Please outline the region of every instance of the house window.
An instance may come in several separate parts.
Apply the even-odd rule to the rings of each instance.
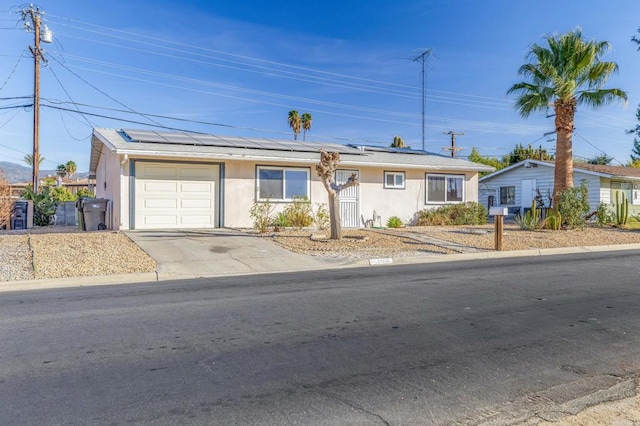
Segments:
[[[464,175],[437,175],[429,174],[426,177],[427,181],[427,185],[426,203],[455,203],[462,202],[464,198]]]
[[[257,167],[257,176],[258,199],[263,200],[268,199],[273,200],[290,201],[295,197],[305,197],[309,198],[309,190],[310,174],[309,169],[276,167]]]
[[[405,189],[405,172],[384,172],[384,188],[389,189]]]
[[[515,186],[508,186],[504,187],[500,187],[500,204],[503,205],[515,205]]]

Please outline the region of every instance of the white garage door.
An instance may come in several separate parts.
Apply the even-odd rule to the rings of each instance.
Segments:
[[[217,224],[217,217],[216,188],[220,169],[216,165],[177,163],[158,163],[137,161],[135,165],[135,218],[134,225],[135,229],[190,228],[214,228]]]

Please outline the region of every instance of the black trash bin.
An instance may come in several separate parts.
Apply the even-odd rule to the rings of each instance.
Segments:
[[[107,229],[106,222],[106,217],[107,205],[109,201],[108,199],[94,198],[81,198],[78,202],[81,220],[81,226],[84,231],[90,231],[103,230]]]
[[[27,229],[27,223],[28,205],[27,201],[16,201],[13,207],[10,218],[10,225],[11,229]]]

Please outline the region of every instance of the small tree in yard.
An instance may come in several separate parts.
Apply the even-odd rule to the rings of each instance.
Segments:
[[[331,230],[330,239],[335,240],[340,240],[342,236],[341,231],[340,219],[339,198],[340,192],[345,189],[350,187],[360,185],[355,173],[351,175],[345,184],[337,185],[334,181],[335,170],[340,161],[340,156],[338,152],[327,152],[322,149],[320,163],[316,165],[317,172],[323,183],[328,194],[329,203],[330,227]]]

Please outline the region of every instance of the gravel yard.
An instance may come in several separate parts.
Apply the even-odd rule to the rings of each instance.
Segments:
[[[0,281],[58,278],[151,272],[156,270],[156,262],[135,244],[124,233],[111,231],[97,232],[64,232],[65,228],[52,228],[30,230],[28,234],[12,234],[0,235]]]
[[[341,241],[324,240],[310,236],[327,236],[329,232],[290,231],[268,234],[263,238],[270,238],[279,245],[294,252],[316,256],[346,258],[394,257],[399,256],[419,256],[492,250],[495,246],[494,225],[482,225],[480,226],[434,227],[409,227],[397,229],[378,230],[368,229],[343,231],[345,238]],[[624,229],[608,227],[586,227],[582,229],[555,231],[546,230],[524,231],[514,224],[505,224],[503,246],[504,251],[552,248],[627,244],[640,243],[640,229]]]

